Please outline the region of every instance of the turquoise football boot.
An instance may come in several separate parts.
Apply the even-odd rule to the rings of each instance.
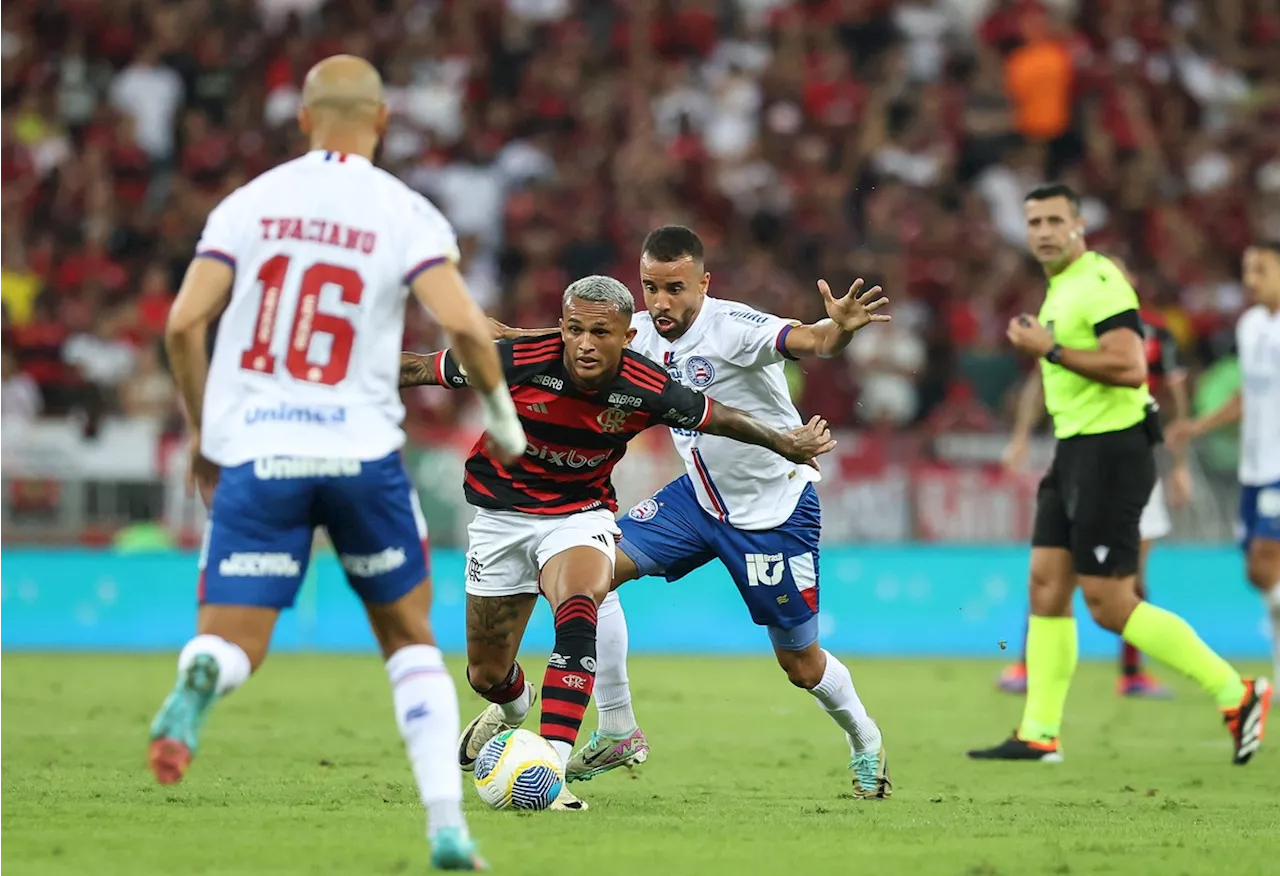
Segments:
[[[196,657],[179,678],[175,688],[167,698],[152,723],[148,757],[151,768],[160,784],[174,784],[182,778],[198,747],[199,737],[211,705],[216,701],[219,666],[209,654]]]
[[[478,855],[475,843],[464,829],[453,827],[438,829],[430,840],[432,848],[431,865],[433,869],[452,871],[489,871],[488,864]]]

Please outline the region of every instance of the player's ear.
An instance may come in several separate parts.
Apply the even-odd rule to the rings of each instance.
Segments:
[[[297,119],[299,127],[303,135],[309,138],[312,132],[312,119],[308,108],[304,105],[300,105],[298,112]]]
[[[384,137],[389,123],[389,111],[386,103],[380,103],[376,112],[375,127],[377,134],[380,139]]]
[[[711,275],[709,271],[704,271],[700,284],[700,291],[705,294],[708,291]]]
[[[636,335],[638,330],[629,327],[626,332],[625,337],[625,346],[629,346]]]

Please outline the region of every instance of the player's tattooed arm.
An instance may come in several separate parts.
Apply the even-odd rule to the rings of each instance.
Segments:
[[[878,312],[890,302],[878,285],[863,291],[864,280],[858,278],[851,286],[846,295],[836,298],[825,280],[818,280],[817,285],[823,299],[828,318],[809,325],[795,325],[786,334],[784,342],[786,355],[796,358],[811,356],[830,358],[840,355],[848,345],[857,331],[873,322],[888,322],[891,318],[888,314]]]
[[[824,418],[815,416],[807,424],[787,432],[781,432],[746,412],[726,405],[712,403],[708,419],[700,431],[734,439],[746,443],[765,447],[795,463],[801,464],[810,463],[815,457],[828,452],[836,445]]]
[[[440,385],[439,372],[436,360],[443,353],[418,354],[402,350],[400,364],[400,375],[399,384],[400,388],[429,385]]]

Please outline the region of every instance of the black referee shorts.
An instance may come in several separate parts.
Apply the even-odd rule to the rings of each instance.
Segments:
[[[1077,574],[1110,577],[1126,577],[1137,572],[1140,545],[1139,522],[1157,478],[1153,447],[1149,431],[1141,423],[1123,431],[1073,437],[1059,441],[1051,467],[1038,487],[1032,546],[1069,549]]]

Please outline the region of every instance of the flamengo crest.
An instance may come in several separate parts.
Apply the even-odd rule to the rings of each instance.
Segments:
[[[623,431],[629,416],[632,412],[612,407],[604,410],[596,416],[596,420],[603,432],[615,434]]]

